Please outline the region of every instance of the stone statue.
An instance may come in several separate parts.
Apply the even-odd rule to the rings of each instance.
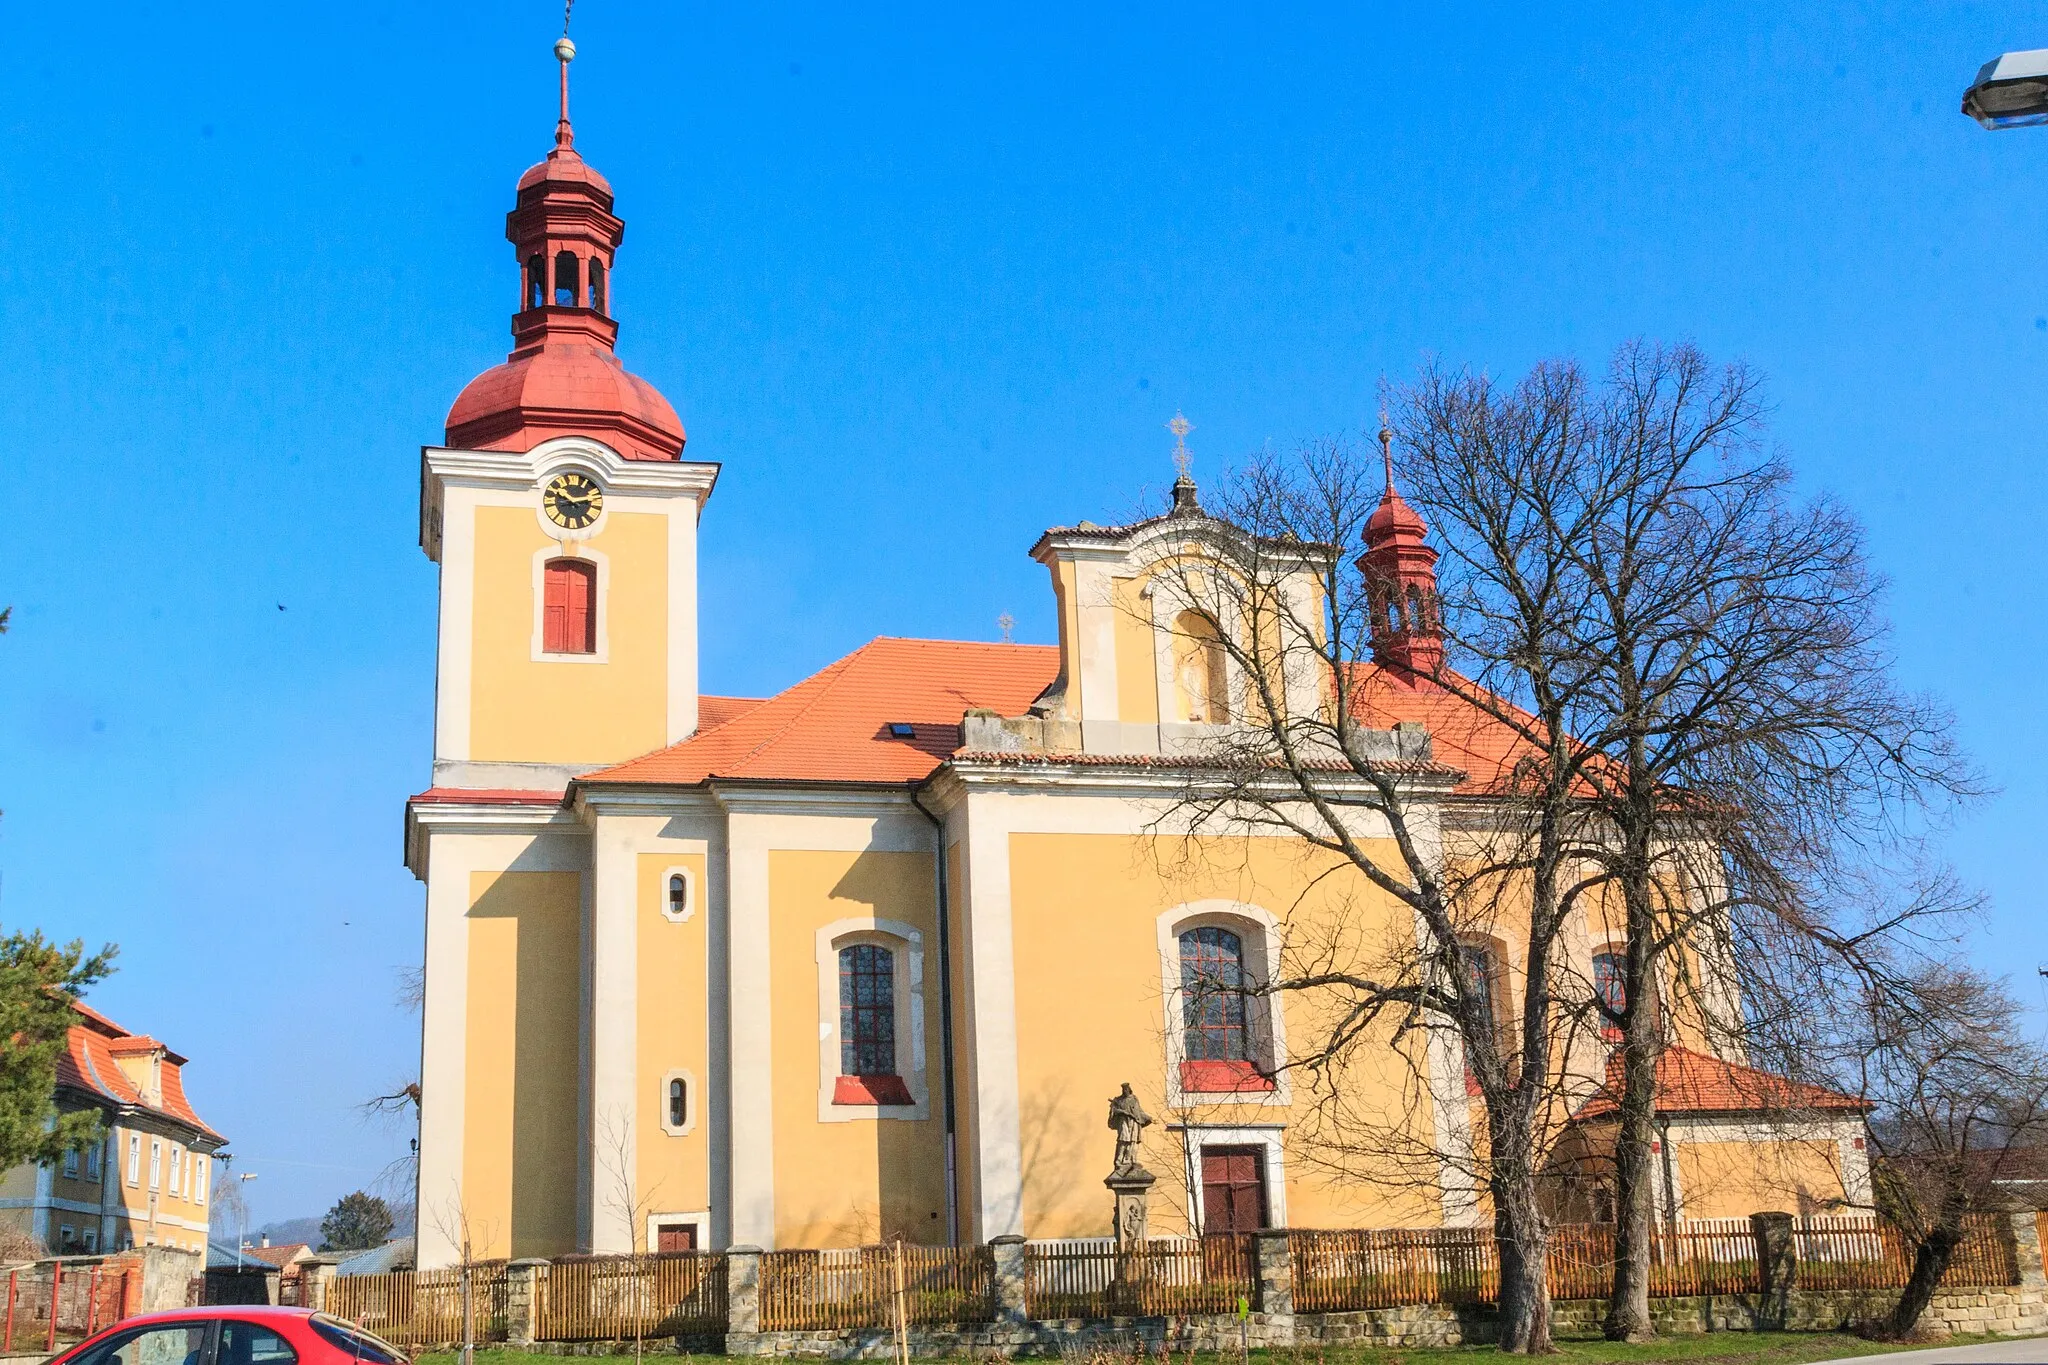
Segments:
[[[1143,1173],[1149,1175],[1138,1161],[1138,1151],[1144,1128],[1149,1127],[1154,1121],[1142,1108],[1129,1083],[1125,1081],[1119,1094],[1110,1101],[1108,1125],[1115,1133],[1115,1149],[1112,1179],[1132,1174]]]

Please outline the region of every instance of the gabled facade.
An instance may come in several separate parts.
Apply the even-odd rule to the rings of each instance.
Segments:
[[[69,1154],[55,1166],[22,1165],[0,1175],[0,1214],[57,1254],[83,1254],[159,1244],[203,1252],[207,1232],[213,1157],[228,1141],[198,1117],[185,1095],[182,1071],[188,1060],[152,1037],[132,1033],[82,1003],[73,1002],[75,1018],[57,1068],[56,1097],[60,1110],[99,1110],[106,1124],[105,1141]]]
[[[1169,514],[1129,527],[1048,530],[1030,551],[1047,570],[1060,628],[1056,647],[880,638],[769,699],[701,696],[696,665],[696,537],[718,466],[688,461],[673,408],[617,362],[611,293],[620,222],[607,183],[576,155],[566,115],[554,153],[522,178],[509,226],[521,285],[511,358],[466,388],[423,462],[422,544],[443,575],[433,783],[407,804],[406,862],[427,887],[418,1260],[604,1252],[745,1243],[769,1247],[1106,1233],[1104,1104],[1127,1081],[1153,1116],[1144,1161],[1156,1174],[1154,1229],[1473,1224],[1484,1202],[1458,1163],[1363,1159],[1339,1175],[1306,1156],[1316,1099],[1286,1066],[1290,1035],[1316,1024],[1295,1002],[1197,1000],[1192,984],[1266,976],[1291,938],[1336,931],[1412,942],[1412,914],[1333,859],[1278,834],[1193,835],[1175,813],[1190,763],[1245,716],[1245,682],[1216,640],[1239,623],[1201,613],[1161,570],[1221,527],[1184,474]],[[1513,737],[1426,680],[1442,651],[1428,529],[1394,490],[1390,484],[1361,549],[1376,592],[1373,660],[1352,681],[1381,759],[1399,777],[1438,856],[1454,856],[1513,752]],[[1472,1142],[1472,1108],[1452,1036],[1386,1026],[1343,1077],[1349,1103],[1412,1150],[1458,1151]],[[1567,936],[1590,980],[1619,934],[1593,910]],[[1325,705],[1327,678],[1283,678],[1279,705]],[[1573,1059],[1589,1101],[1604,1080],[1604,1051],[1593,1040]],[[1490,968],[1509,1008],[1519,969],[1505,940]],[[1312,546],[1284,592],[1314,593]],[[1356,838],[1386,841],[1386,826],[1361,813]]]

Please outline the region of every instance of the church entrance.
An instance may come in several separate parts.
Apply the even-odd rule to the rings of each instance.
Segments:
[[[1203,1147],[1201,1155],[1201,1170],[1203,1230],[1208,1233],[1256,1231],[1268,1225],[1268,1202],[1265,1189],[1264,1148],[1256,1146],[1238,1147]]]

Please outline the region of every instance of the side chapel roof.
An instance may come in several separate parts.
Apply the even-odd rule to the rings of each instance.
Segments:
[[[1677,1046],[1667,1046],[1656,1066],[1656,1109],[1663,1114],[1741,1113],[1796,1110],[1866,1113],[1876,1106],[1867,1101]],[[1624,1086],[1623,1063],[1619,1048],[1610,1056],[1602,1088],[1573,1115],[1578,1122],[1615,1117]]]

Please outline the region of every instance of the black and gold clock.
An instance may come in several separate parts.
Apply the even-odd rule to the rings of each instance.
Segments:
[[[600,487],[589,475],[572,471],[558,475],[546,487],[543,494],[543,508],[549,519],[566,530],[584,530],[596,521],[602,509],[603,495]]]

